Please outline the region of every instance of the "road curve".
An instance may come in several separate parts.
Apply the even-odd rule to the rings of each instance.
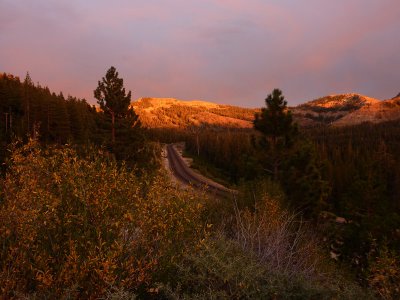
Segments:
[[[186,165],[182,158],[178,153],[173,144],[169,144],[167,147],[167,156],[171,170],[176,178],[185,184],[191,185],[197,188],[202,189],[206,189],[207,191],[220,196],[227,196],[232,195],[237,193],[237,191],[229,189],[213,182],[197,174]]]

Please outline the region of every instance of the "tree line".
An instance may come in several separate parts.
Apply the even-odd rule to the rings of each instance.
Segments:
[[[21,82],[19,78],[6,74],[0,75],[0,94],[1,100],[0,105],[2,125],[0,133],[3,141],[8,140],[14,136],[18,136],[22,137],[28,135],[34,136],[36,133],[40,133],[40,140],[44,142],[55,142],[64,143],[70,140],[79,143],[87,141],[95,129],[97,113],[95,107],[89,105],[85,100],[70,96],[66,97],[61,92],[58,94],[50,91],[48,87],[43,87],[39,84],[35,85],[32,81],[28,72],[25,79]]]
[[[123,80],[119,78],[115,68],[111,67],[95,89],[94,95],[98,100],[101,109],[96,109],[95,105],[90,105],[86,100],[70,96],[65,97],[62,92],[58,93],[51,92],[49,88],[34,84],[28,72],[23,82],[18,77],[5,73],[0,76],[0,138],[1,142],[0,149],[0,161],[4,161],[10,143],[18,138],[26,142],[29,137],[38,139],[43,145],[71,143],[75,145],[87,145],[92,144],[103,146],[119,160],[125,160],[134,164],[144,167],[148,164],[152,166],[158,159],[155,152],[157,145],[148,141],[144,132],[141,127],[137,116],[130,107],[131,92],[126,93],[123,84]]]

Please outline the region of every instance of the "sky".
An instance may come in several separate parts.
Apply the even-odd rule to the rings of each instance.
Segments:
[[[33,81],[49,87],[52,91],[87,99],[88,103],[95,104],[93,90],[109,68],[115,66],[127,89],[132,91],[132,100],[142,97],[170,97],[188,100],[195,99],[247,107],[259,107],[264,105],[264,99],[275,88],[280,88],[291,106],[326,95],[355,92],[379,99],[391,98],[400,93],[400,0],[155,0],[0,0],[0,72],[10,73],[23,79],[28,70]]]

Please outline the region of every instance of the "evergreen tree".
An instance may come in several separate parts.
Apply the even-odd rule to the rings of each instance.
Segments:
[[[111,117],[112,129],[112,143],[115,144],[115,123],[117,119],[124,118],[135,115],[134,114],[133,110],[129,108],[131,97],[131,90],[127,94],[123,85],[123,79],[118,77],[118,73],[113,65],[107,72],[105,77],[103,77],[101,81],[98,81],[98,87],[94,91],[94,96],[98,101],[98,103],[103,112]]]
[[[288,199],[295,208],[300,209],[308,215],[317,215],[325,206],[329,191],[328,183],[322,178],[321,169],[322,166],[318,160],[312,144],[308,143],[306,139],[299,139],[299,133],[296,125],[293,121],[291,113],[287,107],[287,102],[279,89],[274,89],[272,93],[266,99],[266,108],[263,108],[260,114],[256,114],[254,122],[254,128],[264,134],[264,139],[258,144],[267,149],[260,150],[260,162],[265,165],[264,169],[273,175],[273,179],[279,181],[284,189]]]
[[[52,130],[54,133],[54,140],[59,143],[67,143],[70,138],[70,121],[67,106],[67,102],[61,92],[57,97],[55,102],[54,113],[52,117],[53,122],[51,125]]]
[[[288,152],[282,165],[282,175],[280,181],[282,186],[285,191],[288,198],[292,205],[297,209],[302,211],[308,216],[318,216],[319,213],[327,208],[327,199],[331,190],[330,191],[329,183],[323,177],[323,164],[317,159],[317,155],[315,151],[315,147],[308,141],[304,139],[298,139],[293,147]]]
[[[67,105],[68,113],[70,117],[71,125],[71,133],[73,137],[76,142],[83,142],[87,136],[86,131],[87,128],[84,126],[85,110],[83,110],[81,106],[79,101],[76,98],[69,96],[67,100]]]
[[[291,113],[287,108],[287,102],[284,97],[281,90],[278,89],[274,89],[271,95],[270,93],[265,100],[266,106],[261,112],[255,115],[254,128],[262,133],[266,139],[266,145],[269,149],[269,156],[271,160],[270,167],[266,169],[269,173],[273,174],[274,179],[278,179],[279,167],[281,163],[283,150],[291,145],[293,139],[297,133],[297,127],[293,122]]]
[[[29,72],[27,72],[24,82],[24,109],[25,113],[26,129],[29,135],[30,133],[31,135],[31,117],[30,119],[31,114],[30,110],[32,99],[31,101],[32,93],[32,92],[34,85],[29,74]]]
[[[23,115],[22,100],[23,102],[22,95],[21,85],[18,77],[14,77],[10,75],[4,74],[0,74],[0,118],[1,122],[0,131],[0,135],[2,140],[6,140],[6,136],[8,138],[13,134],[17,134],[21,131],[19,119]]]

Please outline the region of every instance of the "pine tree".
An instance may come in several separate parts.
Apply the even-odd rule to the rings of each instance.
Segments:
[[[75,142],[84,142],[87,136],[87,128],[85,125],[85,111],[82,106],[81,104],[76,98],[69,96],[67,100],[67,108],[71,123],[70,125],[71,133]]]
[[[111,117],[112,129],[112,143],[115,144],[115,123],[117,119],[121,118],[132,117],[134,114],[133,110],[129,108],[130,103],[131,99],[131,90],[127,94],[123,85],[123,79],[118,77],[118,73],[113,65],[107,72],[105,77],[103,77],[101,81],[98,81],[98,87],[94,91],[94,96],[98,101],[98,103],[103,112]]]
[[[67,143],[70,138],[70,120],[67,107],[67,102],[61,92],[57,97],[54,102],[54,114],[51,118],[53,122],[51,125],[51,129],[54,134],[54,139],[59,143]]]
[[[279,89],[274,89],[272,93],[266,99],[266,108],[263,108],[260,114],[256,114],[254,122],[254,128],[262,133],[265,138],[258,144],[264,147],[262,150],[260,162],[264,165],[264,170],[268,171],[272,175],[274,180],[279,181],[284,189],[289,201],[293,207],[300,209],[309,215],[315,215],[325,207],[327,198],[330,191],[328,186],[321,173],[321,164],[318,160],[312,144],[307,142],[307,139],[299,139],[299,133],[296,125],[293,121],[292,116],[287,107],[287,103]]]
[[[291,113],[287,108],[287,102],[284,97],[281,90],[277,89],[274,89],[271,95],[270,93],[265,100],[266,107],[262,109],[261,113],[256,113],[254,123],[254,128],[259,131],[265,136],[271,160],[272,170],[268,169],[266,170],[273,174],[274,179],[278,179],[279,168],[282,158],[282,150],[290,146],[293,139],[297,133],[297,127],[293,122]]]
[[[30,109],[32,100],[31,99],[32,95],[32,90],[34,86],[34,85],[31,79],[29,72],[27,72],[24,82],[24,108],[25,112],[26,128],[28,134],[31,134],[31,117],[30,119],[31,114]]]

